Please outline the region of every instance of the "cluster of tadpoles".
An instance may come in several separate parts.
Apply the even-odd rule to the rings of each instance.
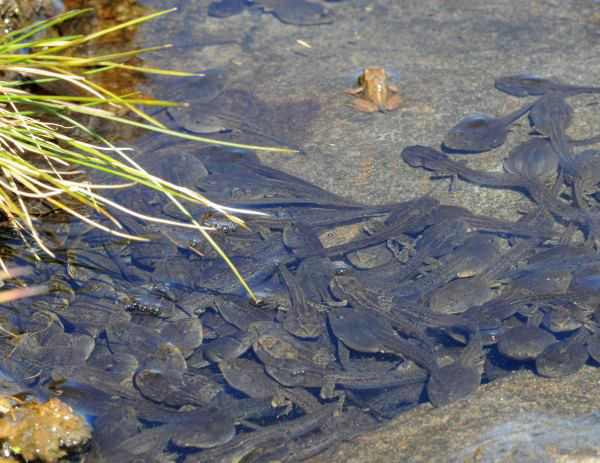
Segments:
[[[286,288],[290,299],[269,315],[268,307],[252,322],[231,309],[231,302],[216,302],[216,311],[240,329],[233,351],[218,350],[225,337],[205,346],[206,357],[219,365],[220,372],[231,387],[250,396],[260,396],[265,387],[289,410],[300,412],[300,419],[288,414],[271,429],[310,421],[311,430],[288,436],[286,451],[311,448],[307,441],[326,448],[426,400],[440,407],[472,394],[482,382],[489,382],[516,369],[531,368],[541,376],[556,377],[575,373],[587,363],[600,363],[600,311],[600,271],[596,247],[599,219],[600,150],[575,151],[577,146],[594,144],[600,139],[572,140],[565,132],[573,120],[573,111],[565,99],[575,94],[600,92],[600,88],[572,86],[528,74],[498,78],[495,87],[514,96],[538,96],[537,100],[500,119],[471,115],[451,129],[442,142],[449,152],[482,152],[496,148],[506,142],[508,126],[528,113],[534,133],[511,151],[501,172],[475,170],[437,150],[422,146],[406,147],[401,156],[411,166],[425,168],[438,177],[452,176],[481,185],[525,191],[538,206],[514,222],[474,214],[462,207],[442,205],[428,197],[381,207],[356,208],[340,200],[304,199],[305,211],[283,227],[282,240],[291,255],[278,261],[274,279]],[[323,228],[387,213],[368,235],[325,249],[316,236]],[[321,412],[331,405],[338,413],[322,420]],[[204,461],[203,456],[219,454],[217,449],[197,455],[189,461]],[[333,209],[326,222],[318,211],[323,207]],[[246,440],[253,434],[239,434],[230,443]],[[335,271],[336,265],[343,261],[347,264],[343,272]],[[286,204],[280,197],[272,206]],[[301,200],[288,198],[289,206]],[[348,416],[360,428],[349,425]],[[241,348],[240,336],[247,340]]]
[[[441,175],[459,176],[470,182],[488,186],[524,189],[541,206],[566,223],[572,222],[583,227],[585,233],[593,235],[600,216],[590,210],[590,206],[584,196],[583,189],[595,186],[600,177],[596,179],[598,150],[586,150],[576,155],[575,146],[590,145],[600,142],[600,135],[582,140],[570,140],[565,131],[573,121],[573,110],[566,101],[566,97],[586,93],[600,93],[600,88],[570,85],[528,74],[519,74],[498,78],[495,83],[497,89],[516,97],[539,96],[537,100],[499,119],[481,115],[469,116],[451,129],[443,140],[444,149],[455,152],[474,153],[488,151],[498,147],[506,141],[508,126],[527,113],[531,124],[537,135],[515,147],[504,162],[505,173],[475,171],[453,161],[446,155],[426,147],[416,146],[405,148],[402,158],[412,167],[421,167]],[[570,204],[557,198],[564,181],[572,188]],[[545,182],[556,180],[552,189],[544,188]]]
[[[161,176],[177,176],[180,182],[200,182],[206,195],[230,206],[266,210],[271,215],[247,220],[247,228],[228,226],[199,206],[190,212],[217,230],[212,234],[262,300],[259,305],[239,293],[239,283],[211,247],[198,242],[196,234],[127,221],[127,226],[140,234],[154,234],[156,241],[109,246],[91,231],[72,225],[71,234],[86,244],[67,252],[68,276],[46,271],[55,294],[39,297],[26,305],[15,303],[3,313],[8,332],[22,334],[0,337],[1,366],[14,380],[48,396],[60,392],[61,399],[96,416],[92,452],[99,461],[164,461],[174,453],[185,463],[228,461],[296,462],[327,450],[423,402],[441,406],[471,395],[481,384],[526,367],[547,378],[567,375],[600,361],[600,268],[597,245],[600,220],[600,151],[576,148],[597,140],[573,140],[564,133],[574,119],[567,97],[600,89],[574,86],[532,76],[517,75],[497,79],[496,87],[515,96],[538,96],[537,100],[500,119],[473,115],[452,128],[442,143],[447,150],[480,153],[505,143],[508,125],[528,113],[535,132],[510,151],[502,172],[474,170],[444,153],[425,146],[408,146],[401,155],[409,165],[481,185],[525,191],[536,206],[514,222],[486,216],[427,197],[385,205],[364,205],[328,192],[298,178],[261,164],[256,155],[213,146],[199,149],[183,143],[155,150],[147,157]],[[366,223],[364,232],[344,243],[324,248],[320,236],[349,223]],[[180,211],[148,197],[137,206],[146,213],[179,218]]]
[[[573,110],[566,101],[566,97],[586,93],[600,93],[600,88],[570,85],[532,75],[520,74],[498,78],[495,83],[497,89],[517,97],[538,96],[537,100],[501,118],[476,115],[467,117],[448,132],[442,143],[446,152],[478,153],[494,149],[506,142],[508,126],[527,113],[534,132],[532,136],[511,150],[503,165],[505,172],[475,170],[432,148],[418,145],[405,148],[401,156],[410,166],[424,168],[438,177],[458,177],[474,184],[525,191],[538,206],[519,221],[549,232],[545,239],[512,237],[507,243],[508,249],[490,262],[485,270],[464,276],[459,274],[432,293],[418,295],[421,301],[428,301],[430,310],[441,311],[456,317],[455,326],[444,330],[449,333],[463,322],[467,331],[482,338],[488,354],[483,372],[484,379],[493,380],[500,364],[512,368],[533,366],[540,376],[555,377],[575,373],[588,361],[596,365],[600,360],[600,334],[597,330],[600,314],[597,308],[600,297],[600,269],[598,265],[597,244],[600,209],[598,186],[600,179],[600,151],[595,148],[576,153],[575,146],[599,143],[600,137],[573,141],[565,132],[573,121]],[[428,390],[438,374],[433,371],[429,380]],[[421,278],[413,283],[420,288]],[[436,398],[430,394],[430,400],[435,404]],[[445,299],[438,297],[437,290]]]

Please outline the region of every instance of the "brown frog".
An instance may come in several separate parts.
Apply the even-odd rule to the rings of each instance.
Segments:
[[[353,106],[360,111],[367,112],[373,112],[378,111],[382,112],[395,110],[400,106],[402,99],[398,93],[398,88],[394,85],[389,84],[387,75],[383,68],[365,68],[357,80],[358,87],[346,89],[346,92],[355,95],[362,94],[362,97],[353,99]]]

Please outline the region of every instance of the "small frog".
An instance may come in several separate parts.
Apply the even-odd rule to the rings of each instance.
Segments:
[[[357,80],[358,87],[346,89],[347,93],[354,95],[362,93],[363,98],[355,98],[352,105],[358,110],[364,112],[373,112],[378,111],[382,112],[395,110],[400,106],[402,99],[398,93],[398,88],[394,85],[389,84],[387,75],[383,68],[365,68]]]

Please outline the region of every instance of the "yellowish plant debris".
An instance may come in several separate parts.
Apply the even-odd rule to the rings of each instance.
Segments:
[[[56,462],[65,455],[69,449],[76,449],[91,438],[91,428],[82,417],[76,414],[71,407],[56,398],[52,398],[43,404],[33,401],[25,403],[21,406],[14,406],[0,417],[0,439],[3,443],[3,449],[15,455],[19,455],[26,461],[39,461],[51,463]],[[7,461],[15,461],[8,459],[0,462]]]

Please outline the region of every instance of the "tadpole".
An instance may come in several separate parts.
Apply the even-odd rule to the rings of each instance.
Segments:
[[[444,138],[443,143],[445,148],[455,151],[474,152],[472,153],[488,151],[501,145],[505,142],[507,135],[507,126],[517,120],[531,109],[533,104],[528,104],[500,118],[495,118],[485,115],[474,115],[468,116],[456,125],[450,129]]]

